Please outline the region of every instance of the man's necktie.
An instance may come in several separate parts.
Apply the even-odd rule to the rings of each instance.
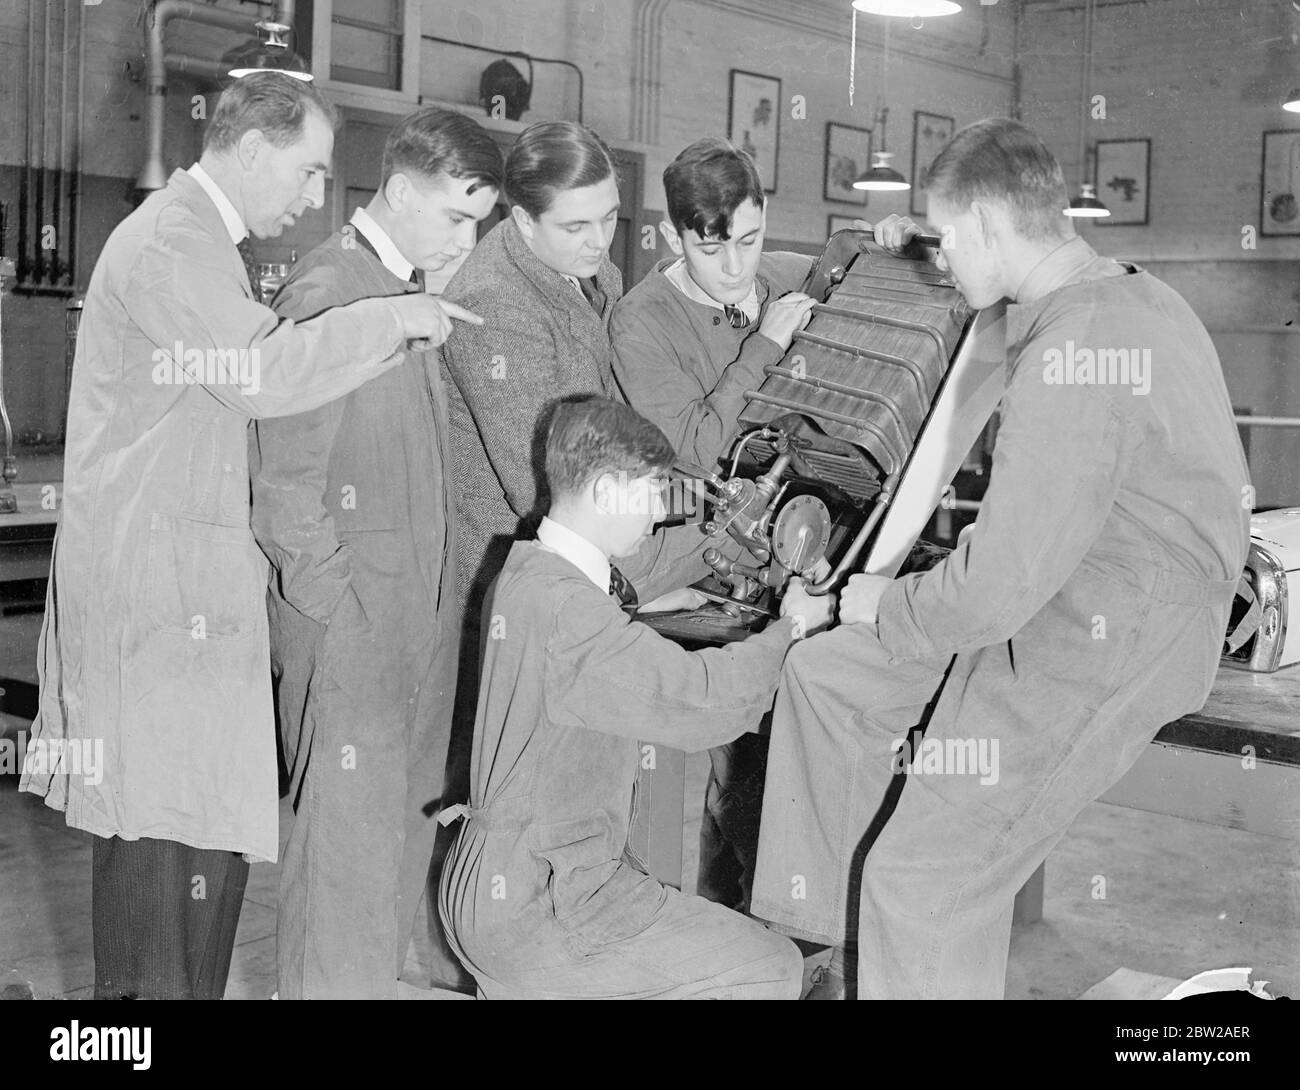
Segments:
[[[746,328],[749,324],[749,318],[739,306],[728,304],[724,304],[723,308],[730,325],[734,328]]]
[[[597,314],[603,316],[607,299],[606,295],[596,286],[594,278],[579,278],[578,282],[583,295],[593,307]]]
[[[638,605],[638,598],[634,587],[618,569],[611,564],[610,571],[610,583],[609,594],[617,600],[622,608],[630,614],[635,613]]]
[[[409,278],[409,283],[415,286],[418,291],[425,291],[425,284],[423,271],[419,269],[413,268],[412,272]]]
[[[259,280],[256,269],[256,265],[253,259],[251,242],[251,238],[247,236],[236,245],[245,269],[247,278],[255,300],[262,302],[262,294]]]

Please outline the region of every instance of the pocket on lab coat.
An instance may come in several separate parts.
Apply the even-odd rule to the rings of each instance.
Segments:
[[[204,410],[194,410],[189,413],[189,429],[186,441],[188,451],[186,493],[179,510],[182,515],[191,516],[202,522],[242,526],[249,521],[250,489],[246,451],[248,421],[233,415]]]
[[[199,522],[190,518],[153,514],[149,536],[147,566],[147,611],[152,624],[160,631],[198,639],[241,640],[255,635],[263,613],[266,578],[265,563],[248,529]]]

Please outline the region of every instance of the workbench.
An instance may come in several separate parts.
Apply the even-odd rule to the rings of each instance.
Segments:
[[[44,578],[48,575],[52,544],[59,510],[42,507],[43,496],[50,495],[44,490],[55,488],[57,497],[61,498],[61,483],[32,483],[16,482],[12,488],[17,497],[18,509],[17,513],[0,513],[0,583]]]

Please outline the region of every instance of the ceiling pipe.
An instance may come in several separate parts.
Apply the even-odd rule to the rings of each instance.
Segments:
[[[256,25],[261,16],[254,14],[242,14],[187,0],[154,0],[145,18],[145,46],[146,50],[145,159],[137,183],[139,190],[158,190],[166,184],[167,176],[163,158],[163,143],[167,87],[166,74],[169,66],[181,71],[211,76],[215,73],[214,62],[175,53],[166,54],[165,36],[168,23],[177,19],[201,23],[251,35],[256,34]],[[295,0],[277,0],[275,20],[293,27]]]
[[[226,67],[218,60],[195,57],[187,53],[167,52],[164,61],[166,70],[179,75],[204,78],[218,83],[226,77]]]

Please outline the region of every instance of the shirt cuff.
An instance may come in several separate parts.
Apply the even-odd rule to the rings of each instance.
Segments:
[[[933,649],[922,647],[921,634],[910,621],[905,620],[908,614],[907,601],[907,585],[918,577],[911,575],[894,579],[881,595],[877,608],[876,631],[880,644],[892,658],[917,658]]]

